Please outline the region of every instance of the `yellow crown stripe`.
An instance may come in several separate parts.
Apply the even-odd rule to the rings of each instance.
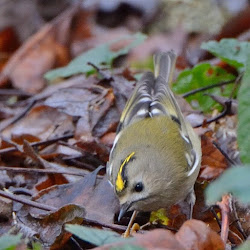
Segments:
[[[125,185],[125,180],[123,180],[122,175],[123,169],[125,165],[129,162],[135,153],[136,152],[132,152],[131,154],[127,156],[121,165],[117,176],[116,183],[116,190],[117,192],[121,192],[124,189]]]

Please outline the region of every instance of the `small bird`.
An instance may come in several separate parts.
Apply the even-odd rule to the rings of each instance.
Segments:
[[[109,161],[107,164],[107,174],[109,179],[120,202],[121,207],[118,219],[119,221],[126,211],[153,211],[163,208],[167,208],[183,200],[187,201],[190,206],[190,217],[192,217],[193,206],[195,202],[194,185],[200,169],[201,155],[201,147],[200,140],[189,123],[185,119],[173,94],[170,87],[175,66],[176,56],[173,51],[155,54],[154,59],[155,72],[146,72],[138,83],[121,116],[113,146],[110,153]]]

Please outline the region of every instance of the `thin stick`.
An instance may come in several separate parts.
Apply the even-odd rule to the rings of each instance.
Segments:
[[[106,73],[105,71],[101,69],[97,66],[94,64],[90,62],[86,63],[91,66],[104,78],[108,80],[112,78],[111,74]]]
[[[43,141],[36,142],[30,143],[30,146],[34,147],[37,146],[49,145],[60,140],[63,140],[72,138],[75,135],[72,133],[59,137]],[[0,150],[0,155],[2,154],[18,151],[16,147],[8,147],[10,148],[5,148]]]
[[[210,89],[217,87],[218,87],[229,84],[234,83],[236,79],[231,80],[218,83],[203,87],[192,90],[182,95],[183,98],[185,98],[192,95],[196,94],[196,93],[204,91]]]
[[[214,209],[214,206],[211,206],[211,209],[210,209],[216,220],[216,221],[218,224],[220,228],[221,231],[221,223],[220,219],[219,219],[217,214]]]
[[[71,240],[74,245],[75,243],[75,245],[77,248],[74,247],[74,249],[76,249],[83,250],[83,249],[74,237],[74,236],[73,234],[70,238],[70,240]]]
[[[228,155],[218,144],[219,143],[217,143],[214,141],[212,142],[215,147],[219,150],[228,161],[228,163],[229,161],[231,165],[236,165],[236,162],[231,159]]]
[[[0,196],[10,199],[14,201],[34,207],[38,208],[42,210],[49,211],[55,211],[56,209],[57,208],[44,204],[43,204],[36,202],[23,198],[20,197],[16,195],[14,195],[10,193],[5,192],[1,190],[0,191]]]
[[[16,195],[11,194],[0,190],[0,196],[7,198],[20,203],[34,207],[35,207],[42,210],[49,211],[53,212],[59,209],[48,205],[39,203],[34,201],[31,201],[27,199],[19,197]],[[85,218],[84,217],[84,222],[88,224],[92,224],[108,228],[119,231],[121,232],[125,230],[125,227],[120,225],[111,224],[101,223],[101,222]],[[66,203],[65,205],[67,205]]]
[[[108,228],[122,232],[125,232],[123,231],[127,228],[126,227],[121,225],[111,224],[102,223],[98,221],[84,218],[84,222],[89,224],[101,226],[107,228]]]
[[[247,236],[243,229],[242,224],[241,226],[240,220],[238,216],[235,204],[235,200],[233,198],[232,203],[232,208],[236,221],[236,222],[238,229],[242,235],[245,240],[247,239]]]
[[[24,108],[21,112],[6,122],[4,122],[0,123],[0,132],[4,130],[7,127],[12,124],[13,124],[19,120],[33,107],[36,102],[37,101],[31,101],[28,105],[28,106]]]
[[[86,171],[86,173],[74,172],[61,170],[47,169],[43,169],[25,168],[20,168],[0,166],[0,171],[20,172],[23,173],[35,173],[52,174],[65,174],[79,176],[84,177],[90,172]],[[102,179],[101,175],[96,177]]]
[[[27,93],[17,89],[0,89],[0,95],[10,95],[19,96],[30,97],[33,95],[28,93]]]
[[[231,100],[229,100],[225,102],[225,106],[223,111],[218,115],[210,119],[206,120],[200,124],[194,126],[194,128],[197,128],[203,126],[204,124],[208,124],[216,121],[220,119],[230,113],[231,108],[231,104],[232,104]]]
[[[226,245],[227,239],[228,239],[229,225],[229,214],[230,210],[231,196],[229,195],[224,195],[221,202],[217,202],[216,204],[220,207],[222,216],[221,231],[221,237],[225,245]]]

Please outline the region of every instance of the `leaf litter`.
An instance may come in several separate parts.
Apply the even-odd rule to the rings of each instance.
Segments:
[[[99,228],[109,228],[121,233],[125,227],[116,224],[119,205],[112,188],[104,176],[105,171],[98,167],[106,164],[115,135],[115,131],[123,108],[135,85],[135,72],[128,68],[109,69],[110,59],[107,65],[89,65],[88,69],[95,74],[88,77],[81,74],[74,75],[67,78],[58,78],[48,86],[41,75],[55,67],[64,66],[70,62],[69,43],[75,46],[74,41],[70,41],[69,36],[72,30],[72,21],[79,13],[75,6],[59,16],[56,20],[52,21],[26,42],[7,63],[0,76],[0,83],[11,82],[13,88],[24,91],[28,96],[18,97],[13,105],[3,104],[12,110],[9,114],[5,108],[6,119],[1,120],[2,129],[0,155],[1,166],[10,169],[1,172],[1,188],[6,188],[20,198],[20,202],[1,197],[1,209],[0,217],[2,226],[1,233],[6,232],[15,225],[15,229],[30,239],[40,240],[44,247],[62,248],[75,238],[63,229],[66,223],[86,225]],[[167,227],[174,231],[179,230],[175,235],[169,231],[161,229],[154,230],[143,235],[137,234],[134,239],[137,245],[147,248],[158,246],[174,249],[224,249],[224,244],[218,234],[221,229],[215,217],[220,211],[215,207],[215,215],[204,202],[204,190],[208,182],[216,178],[231,165],[224,153],[226,148],[230,159],[237,160],[237,147],[235,137],[235,123],[227,124],[235,116],[227,116],[223,119],[199,129],[202,140],[203,155],[201,172],[195,187],[197,201],[194,210],[194,218],[201,220],[191,220],[183,223],[186,219],[182,205],[176,205],[169,209]],[[206,117],[193,109],[181,98],[181,107],[194,124],[201,123]],[[229,233],[229,240],[238,246],[244,238],[236,225],[232,222]],[[148,222],[148,215],[138,215],[138,221]],[[41,208],[27,205],[26,201],[36,202]],[[244,232],[249,232],[249,225],[242,222]],[[88,34],[94,44],[100,37],[95,38],[93,34]],[[157,219],[149,228],[161,226]],[[239,213],[240,218],[244,218],[246,211],[241,209]],[[21,172],[25,169],[32,169],[37,172]],[[147,51],[152,51],[152,46],[144,46]],[[91,24],[81,19],[85,27]],[[128,223],[126,216],[120,224]],[[69,175],[70,171],[83,176]],[[11,217],[10,209],[17,216]],[[138,53],[143,54],[143,45]],[[20,168],[20,173],[11,170]],[[137,55],[133,52],[129,60]],[[109,249],[108,245],[98,249]],[[184,32],[175,35],[186,36]],[[181,51],[182,42],[177,49]],[[101,235],[106,236],[103,229]]]

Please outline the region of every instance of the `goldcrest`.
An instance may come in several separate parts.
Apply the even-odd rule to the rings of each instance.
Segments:
[[[109,162],[107,164],[107,174],[109,179],[120,202],[121,207],[118,219],[122,217],[126,211],[153,211],[162,208],[167,208],[181,201],[186,200],[190,206],[190,218],[192,215],[192,209],[195,202],[194,185],[200,169],[201,155],[201,147],[200,140],[189,123],[185,119],[173,94],[170,87],[175,66],[176,56],[172,50],[168,52],[157,54],[154,58],[155,72],[146,72],[138,83],[123,112],[117,130],[117,134],[112,148],[110,154]]]

